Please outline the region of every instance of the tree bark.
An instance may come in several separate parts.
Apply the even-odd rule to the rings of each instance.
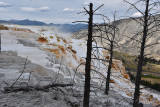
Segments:
[[[140,55],[137,68],[138,71],[137,72],[135,84],[135,88],[134,97],[133,107],[138,107],[139,106],[139,102],[140,90],[141,77],[142,69],[143,71],[142,66],[143,68],[144,53],[145,45],[148,32],[148,14],[149,0],[147,0],[146,3],[146,8],[144,18],[144,23],[143,34],[141,46]]]
[[[91,59],[92,45],[92,31],[93,17],[93,5],[94,4],[90,3],[90,7],[89,18],[88,33],[87,49],[87,51],[86,63],[85,68],[85,85],[84,89],[85,87],[84,92],[84,97],[83,106],[85,107],[89,107],[89,103],[90,91],[90,72],[91,68],[90,70],[91,63]]]
[[[0,34],[0,55],[1,53],[1,32]]]
[[[105,93],[106,94],[108,95],[109,89],[110,77],[112,64],[113,50],[113,41],[111,41],[110,52],[110,57],[108,69],[107,76],[106,84]]]
[[[116,34],[116,29],[114,25],[113,28],[114,26],[113,33],[111,40],[109,40],[110,42],[110,56],[108,69],[107,76],[106,84],[105,93],[106,94],[108,95],[109,91],[110,78],[112,66],[113,53],[113,49],[114,43],[113,45]],[[116,18],[115,14],[116,16],[116,12],[115,10],[114,17],[114,22],[116,21],[115,17]]]

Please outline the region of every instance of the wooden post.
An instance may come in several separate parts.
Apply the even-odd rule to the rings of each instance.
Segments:
[[[83,107],[89,107],[89,103],[90,91],[90,73],[91,59],[92,45],[92,32],[93,18],[93,5],[91,2],[90,4],[89,8],[90,6],[89,17],[88,31],[88,35],[87,48],[87,55],[86,59],[85,72],[85,83],[84,92],[84,96]]]

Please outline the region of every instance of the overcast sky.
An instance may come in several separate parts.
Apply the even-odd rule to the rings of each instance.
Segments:
[[[105,5],[100,9],[96,12],[99,13],[101,13],[106,15],[107,16],[111,17],[111,13],[115,10],[119,11],[118,12],[118,16],[122,16],[131,15],[139,16],[140,14],[135,11],[129,12],[127,12],[128,6],[123,0],[0,0],[0,20],[7,20],[14,19],[21,20],[26,19],[42,21],[48,23],[70,23],[74,21],[81,20],[87,20],[88,18],[88,16],[84,16],[83,14],[76,14],[79,12],[83,11],[83,9],[84,5],[87,9],[89,3],[92,2],[94,5],[94,9],[103,4]],[[94,18],[94,22],[102,22],[101,17],[95,16]],[[134,0],[129,0],[132,1],[136,1]]]

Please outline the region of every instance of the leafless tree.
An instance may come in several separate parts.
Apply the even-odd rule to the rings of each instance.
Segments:
[[[88,14],[89,16],[89,21],[75,21],[78,22],[87,22],[88,24],[88,32],[87,47],[87,53],[86,57],[85,70],[85,82],[84,91],[84,95],[83,106],[85,107],[89,107],[89,103],[90,91],[90,87],[91,73],[90,75],[91,71],[91,66],[92,66],[91,64],[92,60],[91,62],[92,58],[92,49],[93,35],[92,37],[93,29],[93,16],[96,11],[104,5],[99,6],[97,9],[93,10],[93,5],[91,2],[89,6],[89,12],[85,7],[84,9],[85,11],[79,13],[85,13],[85,15]]]
[[[107,16],[101,15],[103,18],[104,23],[99,25],[94,26],[98,29],[96,29],[99,33],[100,31],[99,35],[93,36],[96,40],[99,39],[100,39],[100,43],[98,44],[101,44],[101,47],[98,47],[103,49],[109,51],[110,57],[107,58],[109,64],[108,67],[107,73],[105,93],[106,94],[108,95],[109,89],[110,77],[111,73],[111,69],[114,68],[113,63],[114,63],[113,60],[113,54],[115,50],[116,49],[120,50],[119,47],[119,46],[118,42],[120,41],[119,36],[123,34],[124,31],[121,31],[121,34],[119,28],[117,26],[116,12],[117,14],[116,10],[113,14],[113,17],[114,19],[112,23],[109,18]],[[103,59],[106,60],[106,58]],[[96,46],[95,48],[97,48]]]
[[[1,32],[0,34],[0,55],[1,53]]]
[[[83,106],[85,107],[89,107],[89,103],[90,89],[90,71],[91,67],[90,69],[91,64],[91,60],[92,46],[92,31],[93,17],[93,5],[91,2],[89,7],[90,7],[89,13],[87,10],[86,11],[88,12],[89,16],[88,32],[88,36],[87,47],[87,55],[86,59],[85,72],[85,82],[84,97]]]
[[[160,3],[159,0],[139,0],[135,3],[131,3],[125,0],[124,1],[130,5],[131,5],[130,9],[134,9],[143,15],[142,16],[142,17],[137,19],[135,18],[131,18],[133,19],[143,27],[143,30],[134,35],[134,37],[131,37],[133,41],[134,40],[139,41],[140,47],[139,57],[138,60],[137,71],[135,83],[135,87],[134,98],[133,107],[138,107],[139,105],[140,87],[141,80],[141,76],[143,69],[143,65],[145,54],[145,49],[149,47],[154,45],[159,44],[158,41],[153,42],[155,43],[150,44],[146,44],[148,39],[151,37],[156,36],[157,32],[159,32],[159,24],[160,26],[159,20],[159,16],[157,15],[159,12],[158,5],[159,7]],[[139,5],[141,3],[146,6],[145,7],[144,9],[139,8],[137,5]],[[138,38],[140,35],[141,39],[139,40],[137,40],[137,36]]]
[[[105,27],[105,31],[107,38],[109,42],[110,47],[109,51],[110,53],[109,64],[107,74],[106,86],[105,90],[105,94],[107,94],[108,96],[109,88],[110,79],[112,64],[113,66],[112,62],[113,56],[114,44],[117,31],[116,27],[114,23],[116,20],[116,12],[113,14],[114,18],[113,25],[111,26],[108,27],[110,28],[111,27],[112,31],[111,29],[111,32],[108,32],[107,28],[106,30],[106,25]],[[110,37],[108,36],[111,35]]]

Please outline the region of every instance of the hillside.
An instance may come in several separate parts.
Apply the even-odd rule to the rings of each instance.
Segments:
[[[119,33],[121,35],[117,38],[119,46],[118,48],[120,48],[115,51],[117,51],[121,50],[121,52],[126,53],[133,55],[138,55],[140,43],[139,45],[137,42],[129,40],[136,34],[141,31],[143,27],[137,22],[141,19],[139,18],[135,19],[138,21],[136,21],[131,18],[128,19],[125,19],[119,20],[115,22],[114,23],[120,31]],[[146,54],[150,54],[149,57],[153,57],[158,60],[160,60],[160,44],[156,45],[154,45],[147,48],[146,49]],[[146,45],[154,43],[157,41],[160,41],[160,34],[159,32],[157,33],[153,36],[151,38],[147,38],[147,42]],[[73,35],[73,38],[82,39],[80,38],[86,39],[87,35],[87,30],[83,30],[79,32],[78,32]],[[95,30],[93,35],[100,35],[100,32]],[[140,36],[137,36],[136,40],[140,40],[141,39]],[[99,27],[104,30],[104,26],[102,25]],[[101,41],[96,38],[99,43],[101,43],[99,42]],[[156,29],[153,29],[149,32],[151,32]],[[155,16],[153,17],[159,17],[159,15]],[[152,26],[155,24],[153,23],[150,25]],[[97,29],[97,27],[94,27],[94,29]],[[107,47],[108,47],[108,45],[104,45]],[[157,24],[159,25],[158,22]]]

